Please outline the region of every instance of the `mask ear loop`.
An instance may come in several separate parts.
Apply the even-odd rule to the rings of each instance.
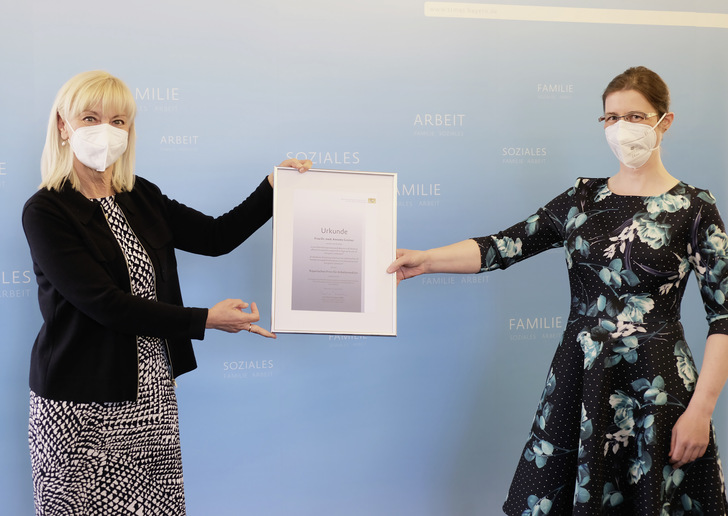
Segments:
[[[65,126],[70,132],[68,140],[64,140],[62,145],[63,145],[68,141],[70,146],[70,139],[72,134],[75,134],[76,131],[74,130],[72,126],[68,120],[62,118],[63,121]]]
[[[666,117],[667,113],[664,113],[662,116],[654,126],[652,126],[653,130],[660,124],[665,117]]]
[[[666,117],[667,113],[664,113],[662,116],[654,126],[651,126],[653,131],[656,133],[655,129],[662,121],[665,117]],[[654,151],[661,147],[659,146],[662,144],[658,144],[650,151]]]
[[[76,132],[73,128],[69,121],[68,120],[64,120],[64,122],[67,127],[70,131],[71,133],[75,133]]]
[[[58,112],[58,116],[63,123],[64,123],[64,127],[65,127],[70,130],[71,133],[75,133],[75,131],[72,127],[70,123],[67,119],[64,119]],[[70,144],[70,136],[69,134],[69,138],[61,141],[61,146],[66,146],[66,144]]]

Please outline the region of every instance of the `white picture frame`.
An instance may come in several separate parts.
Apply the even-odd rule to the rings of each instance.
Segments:
[[[273,255],[271,330],[277,333],[301,333],[396,336],[396,275],[386,273],[386,268],[396,257],[397,197],[397,177],[395,173],[311,169],[303,174],[292,168],[276,167],[274,173]]]

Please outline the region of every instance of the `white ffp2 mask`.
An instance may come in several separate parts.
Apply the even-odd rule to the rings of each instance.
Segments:
[[[117,161],[126,150],[128,142],[128,132],[107,124],[102,124],[78,127],[75,131],[69,122],[65,122],[72,133],[69,139],[71,148],[79,161],[88,167],[98,171],[104,171],[112,164]]]
[[[653,151],[660,147],[656,145],[657,139],[657,135],[654,129],[665,118],[666,112],[654,126],[640,123],[628,122],[621,120],[605,129],[605,135],[610,148],[621,163],[630,168],[638,168],[645,164],[649,159]]]

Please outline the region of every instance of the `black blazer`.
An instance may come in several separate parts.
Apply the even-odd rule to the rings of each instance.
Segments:
[[[174,377],[196,368],[191,339],[204,339],[207,309],[183,307],[174,248],[214,257],[231,252],[272,216],[272,189],[267,179],[242,203],[224,215],[213,218],[168,198],[151,182],[137,176],[133,191],[116,194],[116,200],[151,259],[155,270],[157,301],[145,300],[131,294],[129,273],[125,258],[108,225],[100,205],[89,200],[66,183],[60,192],[43,189],[35,193],[24,205],[22,219],[38,284],[39,305],[44,320],[31,354],[30,387],[36,394],[50,399],[85,402],[136,400],[138,387],[138,367],[136,335],[166,338]]]

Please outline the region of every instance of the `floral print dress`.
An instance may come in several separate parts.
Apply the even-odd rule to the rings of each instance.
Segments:
[[[609,190],[606,179],[582,179],[524,221],[496,235],[475,239],[481,250],[482,271],[501,269],[553,247],[565,248],[572,302],[568,323],[556,351],[534,420],[503,509],[508,516],[577,515],[726,515],[727,508],[723,475],[713,430],[705,456],[674,470],[669,462],[672,428],[689,403],[698,375],[680,323],[680,304],[691,269],[696,274],[711,333],[728,334],[728,240],[712,194],[681,182],[662,195],[650,197],[616,195]]]

